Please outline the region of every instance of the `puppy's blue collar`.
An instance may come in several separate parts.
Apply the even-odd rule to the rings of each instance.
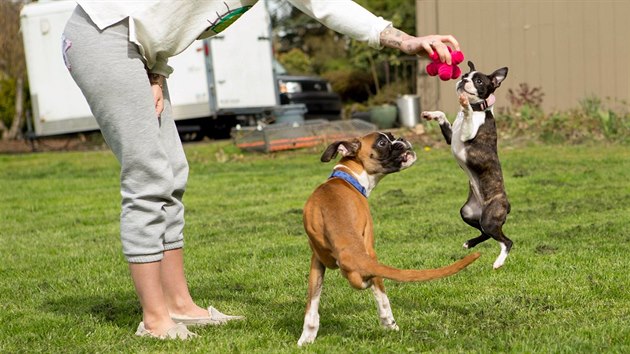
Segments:
[[[345,172],[337,170],[334,170],[329,178],[338,178],[342,179],[350,184],[365,197],[367,198],[367,194],[366,190],[358,181],[358,180],[351,175]]]

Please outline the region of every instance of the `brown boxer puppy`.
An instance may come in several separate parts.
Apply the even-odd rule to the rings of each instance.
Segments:
[[[334,168],[331,177],[314,191],[304,206],[304,224],[312,251],[308,290],[308,298],[302,335],[298,342],[298,346],[315,341],[319,327],[318,309],[325,268],[338,269],[355,289],[372,288],[376,301],[381,325],[389,329],[398,330],[385,291],[382,278],[404,282],[423,281],[445,277],[457,273],[480,257],[479,253],[469,255],[463,259],[443,268],[423,270],[402,270],[383,265],[378,262],[374,247],[373,224],[367,198],[375,186],[385,175],[403,170],[411,166],[417,160],[410,143],[401,138],[395,139],[391,134],[376,132],[350,141],[339,141],[329,145],[321,157],[321,162],[328,162],[341,153],[342,158]]]

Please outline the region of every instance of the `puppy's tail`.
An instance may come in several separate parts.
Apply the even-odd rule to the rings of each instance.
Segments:
[[[402,282],[412,282],[427,281],[446,277],[457,273],[472,263],[482,255],[477,252],[468,255],[462,259],[442,268],[419,270],[403,270],[383,265],[370,258],[369,265],[363,269],[368,274],[361,274],[365,277],[371,277],[376,276]]]

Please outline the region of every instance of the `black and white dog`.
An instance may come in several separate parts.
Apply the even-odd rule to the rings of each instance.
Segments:
[[[513,242],[503,233],[502,228],[510,211],[510,207],[505,190],[502,172],[497,151],[497,132],[492,109],[495,99],[493,94],[507,76],[508,68],[503,67],[488,75],[476,71],[473,63],[469,61],[470,72],[465,74],[456,86],[461,108],[452,126],[441,111],[422,112],[422,117],[428,120],[437,120],[443,135],[460,167],[466,172],[469,178],[469,198],[460,210],[461,218],[468,224],[480,231],[481,235],[464,243],[464,248],[472,248],[491,237],[500,243],[501,251],[493,265],[494,269],[502,267],[511,249]]]

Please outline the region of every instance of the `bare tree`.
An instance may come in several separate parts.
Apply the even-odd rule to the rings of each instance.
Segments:
[[[6,82],[14,82],[15,88],[15,98],[14,115],[10,127],[7,127],[0,119],[0,133],[4,132],[1,139],[17,139],[21,134],[21,130],[24,120],[24,83],[26,79],[26,68],[23,44],[20,31],[20,11],[25,1],[5,0],[0,0],[0,78],[7,78]]]

